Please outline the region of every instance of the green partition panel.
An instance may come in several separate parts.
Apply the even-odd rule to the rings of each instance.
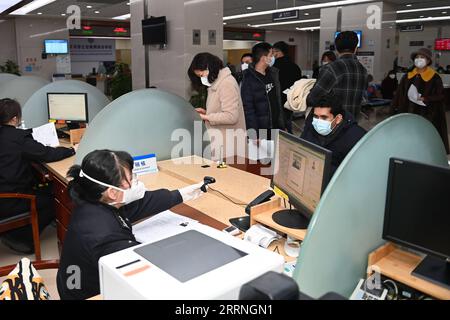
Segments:
[[[35,92],[50,82],[47,80],[33,76],[22,76],[14,79],[0,86],[0,99],[5,98],[9,98],[17,100],[22,107],[31,96]]]
[[[5,84],[18,78],[19,76],[14,74],[6,73],[0,73],[0,88]]]
[[[382,237],[386,192],[390,157],[397,157],[435,165],[448,166],[446,154],[442,141],[432,124],[423,118],[412,114],[403,114],[388,119],[375,127],[353,148],[336,172],[325,191],[308,228],[308,232],[301,249],[294,275],[302,292],[316,298],[327,292],[333,291],[349,297],[360,278],[365,278],[368,254],[384,243]],[[413,176],[410,183],[414,183]]]
[[[85,82],[74,80],[63,80],[54,82],[48,84],[36,91],[22,107],[23,119],[27,128],[33,128],[44,124],[48,122],[47,93],[51,92],[70,93],[87,93],[88,103],[88,110],[89,122],[107,105],[109,104],[110,100],[97,88]]]
[[[204,144],[201,135],[205,129],[200,118],[191,104],[178,96],[155,89],[144,89],[134,91],[118,98],[105,107],[92,121],[83,137],[77,153],[75,162],[80,163],[86,154],[97,149],[104,149],[123,150],[128,152],[133,156],[155,153],[158,160],[170,159],[173,146],[179,146],[182,141],[188,142],[190,148],[182,155],[186,156],[194,154],[201,155]],[[171,139],[173,132],[178,133],[188,133],[192,139],[180,139],[177,133],[175,138]],[[196,142],[194,145],[194,128],[196,128]],[[197,128],[193,122],[197,120]]]

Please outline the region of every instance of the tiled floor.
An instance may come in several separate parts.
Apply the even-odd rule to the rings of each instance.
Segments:
[[[46,228],[41,236],[41,248],[43,256],[43,259],[57,259],[59,258],[57,246],[56,228],[50,226]],[[0,266],[15,264],[23,257],[11,251],[0,243]],[[43,277],[53,299],[58,299],[59,297],[57,293],[55,280],[56,274],[56,270],[48,270],[44,271],[38,271]],[[375,118],[375,113],[370,113],[369,120],[364,118],[360,119],[360,125],[367,130],[369,130],[388,117],[379,111]],[[301,127],[303,129],[304,119],[298,119],[294,121],[294,133],[298,136],[301,132]],[[447,112],[447,123],[450,124],[450,112]],[[28,256],[30,260],[34,259],[34,255]],[[450,138],[450,131],[449,136]]]

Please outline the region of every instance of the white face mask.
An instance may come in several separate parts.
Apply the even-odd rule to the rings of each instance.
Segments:
[[[203,77],[201,77],[201,81],[203,85],[210,87],[212,85],[209,81],[207,76]]]
[[[323,60],[322,65],[326,65],[330,63],[328,61],[324,61]]]
[[[275,57],[273,55],[270,59],[270,61],[268,63],[269,67],[272,67],[274,65],[275,61]]]
[[[426,59],[422,58],[416,58],[414,61],[414,63],[416,67],[421,69],[422,68],[426,67],[427,63]]]
[[[127,189],[123,189],[115,186],[104,183],[93,178],[87,175],[81,170],[80,171],[79,177],[84,177],[93,182],[106,187],[112,188],[119,191],[123,192],[123,198],[121,202],[114,202],[109,204],[112,205],[121,203],[125,205],[141,199],[145,196],[146,189],[144,184],[140,181],[134,178],[131,183],[131,188]]]
[[[392,74],[388,76],[392,79],[395,79],[396,77],[396,75]]]
[[[250,64],[244,63],[242,63],[241,66],[241,70],[243,71],[248,69],[249,65]]]

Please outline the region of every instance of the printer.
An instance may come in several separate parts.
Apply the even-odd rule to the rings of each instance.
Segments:
[[[156,242],[141,244],[103,257],[99,260],[100,290],[104,299],[150,299],[185,300],[238,299],[241,286],[269,271],[283,273],[284,259],[281,255],[202,224],[195,224],[182,232]]]

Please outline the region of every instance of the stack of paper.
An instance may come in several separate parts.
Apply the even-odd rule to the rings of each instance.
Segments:
[[[54,147],[58,147],[59,146],[59,142],[54,123],[48,123],[46,124],[41,126],[33,129],[32,135],[34,140],[35,140],[46,146]]]
[[[411,85],[408,91],[408,97],[410,101],[414,103],[422,106],[426,106],[426,105],[423,101],[419,100],[422,96],[418,91],[417,87],[415,85]]]
[[[249,241],[255,244],[265,248],[268,248],[271,243],[276,240],[281,238],[276,232],[265,227],[259,224],[255,224],[257,225],[254,225],[245,233],[244,240]]]
[[[274,147],[274,141],[272,140],[266,140],[262,139],[260,140],[259,141],[259,146],[256,141],[252,140],[249,141],[248,146],[248,159],[256,161],[257,160],[273,159]]]
[[[136,238],[136,240],[142,243],[152,243],[183,232],[191,229],[193,225],[198,224],[198,221],[189,218],[172,212],[167,210],[133,226],[133,232]]]

